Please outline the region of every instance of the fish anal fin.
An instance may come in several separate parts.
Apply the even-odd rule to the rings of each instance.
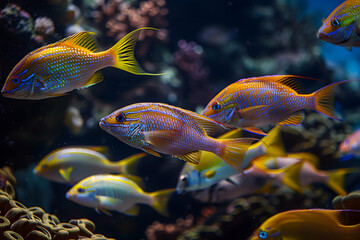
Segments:
[[[63,178],[65,180],[68,182],[70,181],[70,176],[73,169],[73,167],[71,166],[65,169],[61,168],[60,170],[59,168],[59,173]]]
[[[54,45],[61,45],[76,46],[81,47],[88,50],[92,52],[94,52],[99,49],[98,48],[97,42],[94,36],[96,34],[92,32],[83,31],[63,39],[53,44]]]
[[[47,96],[52,97],[58,97],[68,95],[68,93],[58,93],[60,94],[56,93],[47,93]]]
[[[181,159],[192,164],[196,164],[195,165],[199,164],[199,163],[201,156],[201,151],[196,151],[192,152],[188,154],[180,156],[174,156]]]
[[[103,79],[103,77],[101,73],[100,72],[96,72],[83,86],[78,89],[81,89],[86,88],[94,85],[102,81]]]
[[[304,116],[303,112],[298,112],[294,114],[282,121],[277,124],[280,125],[297,125],[301,124],[302,120],[303,120]]]
[[[122,213],[124,213],[131,216],[137,216],[139,213],[139,207],[136,205],[133,206],[124,212]]]
[[[247,127],[243,128],[243,130],[253,133],[260,135],[266,136],[267,134],[265,132],[258,128],[254,127]]]
[[[145,152],[157,157],[161,157],[161,155],[155,151],[149,148],[144,147],[140,149],[144,150],[142,151],[146,151]]]
[[[112,216],[111,212],[109,210],[101,208],[95,208],[95,209],[98,214],[103,213],[109,216]]]

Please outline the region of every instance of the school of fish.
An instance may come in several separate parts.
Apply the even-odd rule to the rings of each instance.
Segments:
[[[241,196],[253,194],[270,194],[275,186],[287,188],[302,194],[310,188],[313,183],[323,184],[337,194],[346,195],[346,177],[350,174],[360,174],[360,168],[339,168],[325,171],[318,168],[318,157],[310,153],[288,153],[281,136],[281,127],[285,125],[300,125],[304,117],[303,109],[312,109],[332,119],[339,120],[334,109],[334,91],[337,86],[354,80],[344,80],[327,85],[312,93],[301,93],[298,81],[311,81],[315,79],[293,75],[270,75],[242,79],[230,84],[211,99],[201,114],[164,103],[145,102],[122,106],[108,115],[101,118],[99,127],[125,144],[143,151],[119,161],[109,160],[109,152],[106,146],[68,146],[54,150],[42,158],[32,172],[45,179],[72,186],[66,194],[67,199],[83,206],[93,208],[110,216],[112,211],[133,216],[141,214],[140,204],[150,206],[161,215],[169,216],[168,201],[179,194],[190,194],[192,198],[204,203],[223,204]],[[74,90],[92,86],[104,80],[99,70],[110,66],[138,75],[162,75],[145,72],[134,57],[134,48],[141,31],[157,31],[151,27],[144,27],[129,33],[108,50],[99,52],[94,34],[90,32],[81,32],[54,43],[35,50],[26,55],[10,72],[1,91],[2,95],[8,98],[36,100],[62,96]],[[249,239],[281,239],[285,240],[308,239],[360,239],[360,212],[354,210],[306,209],[279,213],[266,220]],[[349,48],[360,47],[360,0],[347,0],[341,4],[325,19],[317,34],[320,40]],[[159,157],[169,155],[186,161],[179,175],[176,187],[146,193],[143,179],[137,176],[139,162],[154,156]],[[360,129],[343,141],[339,147],[339,153],[354,157],[360,156]],[[275,126],[266,134],[262,127]],[[257,137],[247,137],[249,132]]]

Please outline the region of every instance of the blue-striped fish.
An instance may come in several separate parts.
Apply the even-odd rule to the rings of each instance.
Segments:
[[[201,156],[201,150],[211,152],[217,155],[233,168],[238,171],[241,171],[248,166],[242,166],[244,156],[249,146],[253,140],[252,138],[232,139],[216,139],[209,136],[220,130],[229,130],[228,126],[196,113],[169,105],[160,103],[138,103],[120,109],[101,119],[100,123],[100,127],[120,140],[136,148],[139,148],[149,153],[160,157],[159,153],[170,154],[193,164],[198,164]]]
[[[115,67],[129,72],[134,74],[149,75],[158,75],[154,74],[146,73],[139,65],[134,57],[134,48],[141,30],[155,30],[157,29],[147,27],[138,29],[128,34],[120,40],[111,48],[102,52],[97,52],[97,45],[94,37],[94,33],[88,32],[81,32],[57,42],[37,49],[27,55],[16,65],[7,78],[4,86],[1,92],[3,96],[11,98],[24,99],[41,99],[63,95],[72,90],[91,86],[102,81],[102,75],[96,71],[109,66]]]
[[[91,176],[74,185],[66,194],[66,198],[79,204],[84,206],[91,207],[106,213],[110,210],[116,211],[130,215],[137,215],[139,211],[137,204],[145,204],[152,207],[161,214],[168,215],[167,210],[167,203],[170,196],[174,191],[174,189],[170,189],[162,190],[150,193],[145,192],[133,181],[121,175],[94,175],[96,176]]]

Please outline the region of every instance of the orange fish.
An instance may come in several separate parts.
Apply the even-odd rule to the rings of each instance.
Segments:
[[[234,127],[240,127],[250,131],[261,132],[257,127],[270,124],[287,125],[295,125],[300,124],[303,118],[303,113],[298,111],[305,109],[313,109],[330,117],[336,119],[334,112],[333,101],[333,88],[338,85],[347,81],[338,82],[328,85],[313,93],[309,94],[300,94],[295,90],[298,88],[294,79],[303,77],[288,75],[275,75],[250,78],[240,80],[230,85],[223,90],[211,100],[204,110],[202,114],[206,116]]]
[[[360,0],[347,0],[337,7],[327,18],[323,20],[323,24],[318,31],[317,35],[320,40],[326,41],[333,44],[344,46],[351,51],[351,47],[360,47],[360,42],[359,38],[360,32],[359,26],[360,26]]]
[[[243,169],[242,163],[245,154],[249,146],[254,139],[250,138],[234,139],[217,139],[209,136],[220,130],[220,131],[229,130],[228,126],[196,113],[169,105],[160,103],[138,103],[120,109],[101,119],[99,123],[100,127],[120,140],[136,148],[139,148],[153,155],[160,157],[159,153],[170,154],[184,160],[197,165],[201,156],[201,150],[211,152],[217,155],[232,167],[238,171]]]
[[[349,136],[340,144],[339,149],[340,152],[345,153],[352,154],[356,156],[360,156],[360,130],[357,130]]]
[[[304,210],[295,210],[279,213],[266,220],[254,233],[249,239],[254,240],[333,240],[353,240],[360,239],[360,211],[352,210],[337,210],[315,209],[308,209]]]
[[[3,96],[11,98],[24,99],[40,99],[61,96],[72,90],[91,86],[102,81],[102,75],[96,71],[110,66],[118,68],[134,74],[147,75],[158,75],[156,74],[146,73],[139,65],[134,57],[134,48],[141,30],[155,30],[157,29],[147,27],[138,29],[128,34],[124,37],[111,48],[102,52],[96,52],[97,46],[94,33],[88,32],[81,32],[64,39],[53,44],[48,45],[33,51],[23,58],[14,68],[9,75],[1,92]]]

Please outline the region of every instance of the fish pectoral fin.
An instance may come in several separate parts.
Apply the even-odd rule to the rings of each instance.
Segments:
[[[143,137],[146,142],[152,145],[156,145],[157,146],[162,145],[166,145],[173,141],[177,134],[181,132],[180,131],[172,129],[173,130],[164,130],[150,131],[146,131],[142,132]]]
[[[210,179],[214,177],[216,172],[215,170],[210,170],[206,172],[205,171],[204,176],[209,179]]]
[[[144,150],[142,151],[146,151],[145,152],[157,157],[161,157],[161,155],[155,151],[149,148],[144,147],[140,149]]]
[[[255,106],[249,107],[243,109],[239,109],[238,112],[239,112],[241,116],[245,116],[244,115],[253,113],[257,110],[265,107],[269,107],[269,105],[259,105]]]
[[[59,173],[63,178],[65,180],[68,182],[69,182],[71,173],[73,171],[73,167],[72,166],[65,169],[62,169],[64,168],[59,169]]]
[[[103,213],[109,216],[112,216],[111,212],[109,210],[101,208],[95,208],[96,212],[99,214]]]
[[[87,88],[96,84],[102,81],[103,79],[103,77],[101,73],[100,72],[96,72],[83,86],[78,89],[82,89]]]
[[[302,121],[304,117],[304,113],[302,112],[298,112],[294,114],[282,121],[277,124],[280,125],[297,125],[301,124]]]
[[[108,207],[112,207],[120,202],[120,200],[119,199],[106,196],[101,196],[98,195],[94,197],[98,200],[98,204],[101,206]]]
[[[63,39],[53,44],[52,45],[52,46],[56,46],[57,45],[61,46],[65,45],[73,47],[76,46],[87,49],[88,50],[92,52],[95,52],[98,48],[97,42],[94,36],[96,34],[92,32],[83,31]]]
[[[263,131],[260,129],[256,127],[244,127],[246,128],[242,128],[246,131],[260,135],[267,136],[267,134]]]
[[[192,152],[188,154],[180,156],[173,156],[179,158],[185,161],[195,165],[198,165],[201,157],[201,151],[196,151]]]
[[[129,209],[124,212],[122,213],[124,213],[131,216],[137,216],[139,213],[139,207],[136,205],[133,206]]]

